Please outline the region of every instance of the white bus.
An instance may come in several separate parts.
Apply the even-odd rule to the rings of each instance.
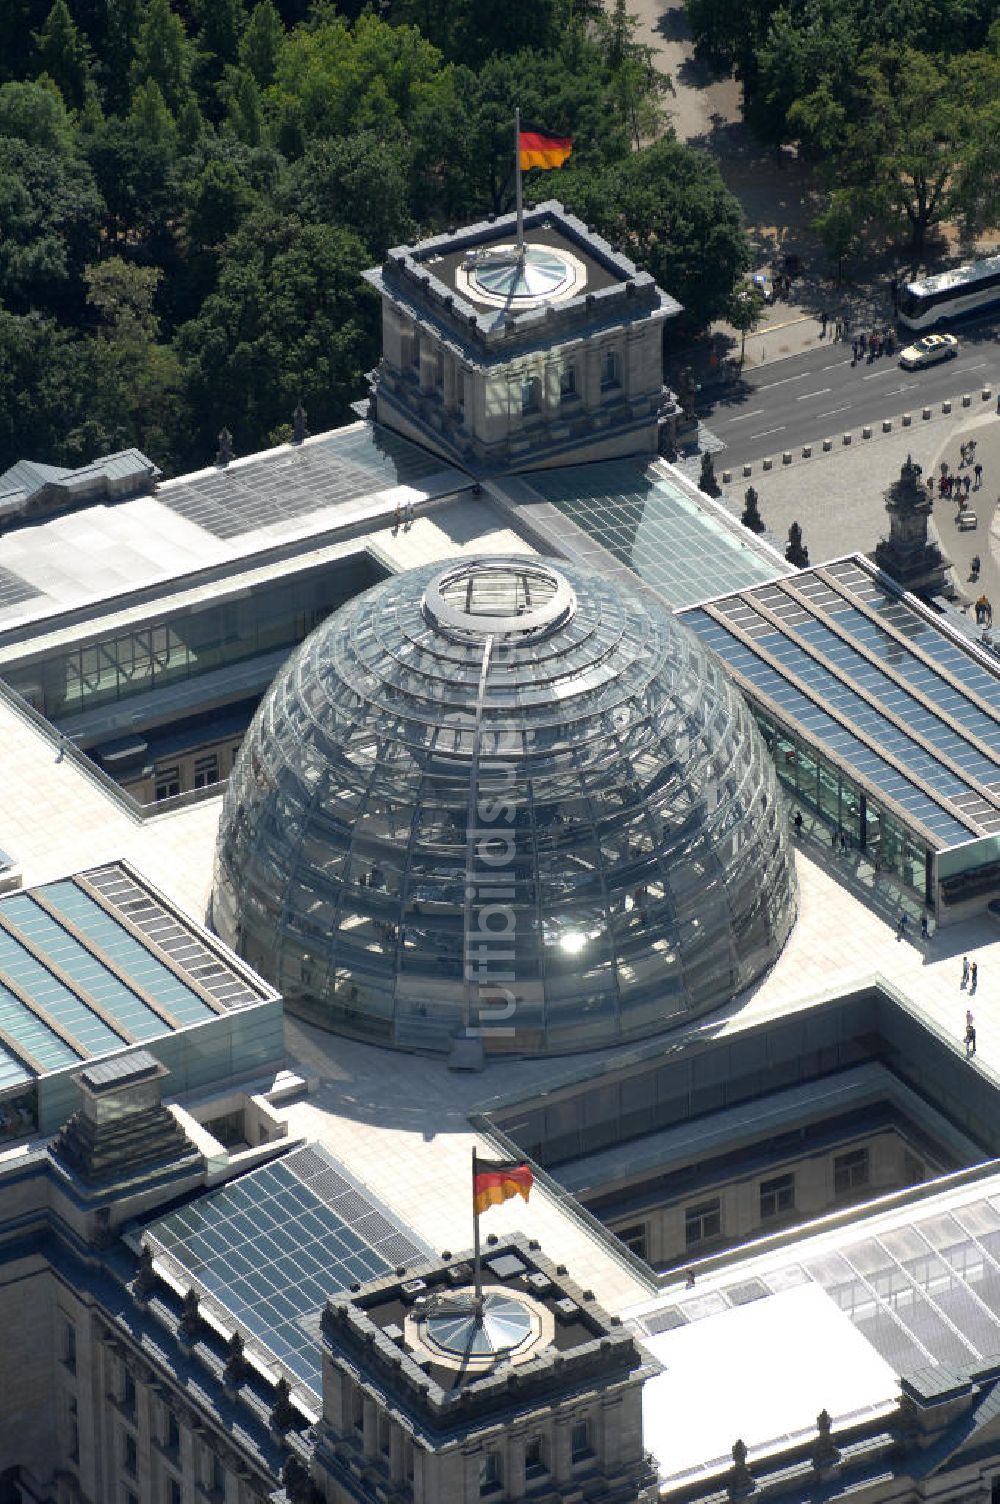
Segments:
[[[904,285],[898,297],[898,315],[900,322],[913,329],[924,330],[944,320],[979,311],[1000,302],[1000,254]]]

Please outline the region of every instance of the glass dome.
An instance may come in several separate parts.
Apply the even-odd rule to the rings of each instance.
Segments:
[[[544,1054],[589,1049],[654,1033],[724,1003],[774,962],[795,920],[797,890],[776,774],[749,710],[721,667],[692,633],[652,600],[584,567],[526,556],[428,565],[386,581],[341,608],[312,634],[278,674],[247,734],[225,796],[217,853],[212,919],[220,935],[283,992],[289,1010],[330,1028],[405,1048],[448,1051],[458,1038],[478,1038],[488,1053]]]

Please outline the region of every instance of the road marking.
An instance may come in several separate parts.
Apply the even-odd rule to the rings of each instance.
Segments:
[[[842,366],[852,364],[852,362],[845,360],[832,363],[821,368],[822,371],[838,368]]]
[[[853,404],[847,404],[847,405],[819,414],[819,417],[835,415],[850,410]]]
[[[827,394],[833,389],[829,388],[816,390],[817,391],[801,395],[795,399],[798,401],[805,400],[821,395]]]
[[[899,373],[894,369],[890,368],[885,370],[874,372],[861,378],[866,381],[879,378],[877,377],[892,376]]]
[[[764,409],[758,409],[731,419],[723,420],[733,423],[740,422],[759,415],[764,412]]]
[[[784,430],[787,425],[780,425],[782,426],[750,435],[751,440],[784,431]]]
[[[804,372],[794,376],[790,377],[771,383],[761,385],[754,389],[759,390],[766,390],[796,381],[807,379],[814,373],[808,372]]]

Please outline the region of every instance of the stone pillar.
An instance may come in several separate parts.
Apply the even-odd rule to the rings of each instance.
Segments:
[[[390,1421],[390,1445],[389,1456],[390,1478],[394,1484],[404,1481],[405,1475],[405,1458],[404,1435],[399,1425],[395,1421]]]
[[[601,405],[600,373],[602,352],[599,345],[592,341],[585,345],[583,365],[583,400],[585,409],[589,412],[597,412]]]
[[[377,1458],[379,1454],[378,1421],[378,1409],[374,1400],[366,1396],[363,1402],[363,1448],[364,1456],[370,1459]]]
[[[518,1499],[523,1497],[526,1487],[525,1455],[526,1451],[526,1437],[522,1434],[518,1433],[510,1436],[507,1451],[507,1466],[504,1481],[504,1490],[508,1497]]]
[[[545,415],[550,421],[558,417],[561,400],[561,378],[562,362],[556,358],[552,358],[545,363],[542,396],[542,407]]]
[[[455,356],[447,349],[444,353],[443,393],[445,408],[450,412],[456,407],[456,363]]]
[[[420,344],[419,379],[421,393],[432,393],[437,385],[437,351],[432,345],[428,337],[421,335]]]
[[[552,1475],[556,1485],[568,1482],[572,1476],[571,1441],[571,1418],[567,1416],[557,1416],[554,1423],[552,1441]]]

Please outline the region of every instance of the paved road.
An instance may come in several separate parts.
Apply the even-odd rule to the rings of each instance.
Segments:
[[[1000,383],[1000,322],[961,331],[958,357],[922,371],[905,372],[894,357],[852,367],[850,345],[835,343],[749,372],[728,387],[704,391],[699,413],[726,447],[721,459],[728,468],[809,444],[893,416],[969,392],[977,399],[982,385],[990,385],[995,394]]]

